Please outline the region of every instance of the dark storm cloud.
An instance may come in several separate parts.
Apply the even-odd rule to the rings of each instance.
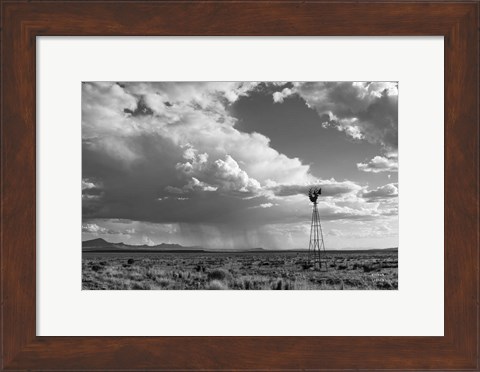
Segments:
[[[332,180],[328,181],[324,181],[309,185],[281,185],[273,187],[271,189],[277,197],[278,196],[307,195],[309,188],[314,186],[322,188],[322,193],[321,195],[325,197],[330,196],[337,196],[358,191],[362,188],[360,186],[350,181],[338,182]]]
[[[252,192],[225,189],[221,192],[208,192],[208,186],[199,181],[196,183],[178,171],[178,165],[184,161],[184,149],[178,147],[170,140],[157,135],[142,136],[127,138],[109,138],[113,143],[122,142],[122,147],[127,154],[135,152],[136,156],[123,156],[117,153],[116,146],[111,152],[112,147],[97,139],[85,140],[83,146],[83,177],[88,180],[92,179],[101,180],[102,189],[83,189],[86,197],[91,191],[102,197],[93,199],[85,197],[83,201],[83,214],[85,219],[104,218],[116,218],[164,223],[213,223],[226,222],[239,223],[246,217],[241,210],[256,202],[240,199],[253,196]],[[235,179],[227,179],[227,185],[232,185]],[[219,168],[229,174],[230,168]]]
[[[128,138],[110,138],[106,141],[99,139],[91,139],[83,143],[83,161],[82,165],[84,178],[102,180],[101,199],[83,199],[83,212],[85,217],[92,218],[123,218],[145,220],[153,219],[157,212],[156,199],[166,194],[163,189],[177,178],[175,165],[182,157],[182,151],[169,140],[157,135],[141,135]],[[92,189],[87,189],[83,191],[87,193]],[[120,141],[121,147],[116,147]]]

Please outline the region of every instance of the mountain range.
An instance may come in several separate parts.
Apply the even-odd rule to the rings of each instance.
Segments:
[[[163,250],[173,250],[177,251],[186,250],[197,250],[201,251],[204,248],[198,247],[185,247],[178,244],[172,244],[162,243],[158,245],[150,246],[152,245],[130,245],[123,243],[115,243],[109,242],[101,238],[91,240],[83,241],[82,244],[82,251],[116,251],[129,250],[127,251],[136,250],[150,250],[154,251]]]
[[[211,252],[222,251],[224,250],[204,249],[203,247],[195,246],[190,246],[186,247],[178,244],[168,243],[163,243],[156,245],[130,245],[123,243],[115,243],[109,242],[101,238],[89,240],[82,242],[82,252],[133,252],[131,251],[139,252],[151,251],[153,252],[158,251],[167,252]],[[234,251],[266,251],[262,248],[253,248],[254,249],[231,250]]]
[[[161,252],[275,252],[275,250],[269,250],[262,248],[234,249],[224,250],[226,249],[208,249],[198,246],[188,246],[186,247],[178,244],[168,243],[163,243],[156,245],[130,245],[122,242],[118,243],[109,242],[101,238],[89,240],[82,242],[82,251],[85,252]],[[392,247],[394,248],[372,249],[367,249],[357,250],[353,249],[331,250],[326,251],[349,252],[356,252],[358,253],[364,251],[372,252],[377,251],[398,251],[398,247]],[[303,252],[309,250],[304,248],[302,249],[289,250],[292,252]]]

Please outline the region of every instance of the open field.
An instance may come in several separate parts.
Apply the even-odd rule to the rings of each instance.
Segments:
[[[356,289],[387,290],[398,289],[398,252],[394,250],[376,251],[326,252],[326,271],[319,271],[305,265],[308,252],[237,252],[227,253],[223,252],[127,253],[83,253],[82,266],[82,289],[91,290],[107,289],[112,290],[148,290],[152,289],[167,290],[229,289],[240,290],[313,290],[317,289],[328,290],[345,290]]]

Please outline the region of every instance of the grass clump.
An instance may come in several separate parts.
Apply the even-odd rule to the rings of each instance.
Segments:
[[[232,275],[227,270],[218,268],[220,269],[215,269],[209,272],[208,273],[208,278],[209,280],[228,281],[232,280]]]
[[[131,287],[131,289],[136,290],[149,290],[151,289],[151,285],[149,283],[141,282],[134,282]]]
[[[224,282],[217,280],[212,280],[208,285],[207,289],[210,290],[227,290],[228,288],[228,287]]]

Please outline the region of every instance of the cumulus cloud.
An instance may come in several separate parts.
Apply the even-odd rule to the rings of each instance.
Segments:
[[[89,223],[82,225],[82,230],[83,232],[94,233],[108,233],[108,230],[95,224],[87,224]]]
[[[291,89],[287,88],[285,88],[280,92],[275,92],[273,95],[273,101],[276,103],[282,103],[286,97],[290,96],[293,93]]]
[[[365,192],[361,195],[369,201],[376,201],[384,199],[398,197],[398,185],[393,183],[392,183],[382,186],[370,191]]]
[[[189,160],[183,163],[177,163],[176,169],[186,176],[190,177],[189,182],[182,189],[182,191],[194,190],[211,191],[215,191],[219,189],[223,191],[241,192],[245,193],[248,192],[252,193],[261,190],[261,185],[257,180],[249,176],[245,171],[241,169],[237,161],[233,157],[228,154],[221,158],[209,161],[209,156],[205,153],[198,154],[192,147],[188,147],[185,151],[184,158]],[[175,188],[169,187],[168,191],[176,192]]]
[[[143,236],[142,241],[143,244],[146,245],[151,246],[155,245],[155,243],[151,238],[147,236]]]
[[[307,106],[317,111],[324,127],[331,127],[344,132],[350,137],[357,140],[363,140],[381,145],[388,150],[395,150],[398,146],[398,86],[396,82],[359,82],[355,83],[347,82],[340,83],[334,82],[298,82],[293,84],[293,88],[286,92],[274,92],[274,102],[282,102],[287,95],[296,94],[304,100]]]
[[[94,180],[82,178],[82,200],[86,200],[87,201],[89,200],[93,201],[98,200],[103,196],[102,184],[97,182],[97,184]]]
[[[226,155],[224,160],[218,158],[213,164],[213,171],[214,177],[222,183],[223,189],[244,192],[254,191],[260,189],[260,183],[256,180],[248,175],[245,171],[241,169],[237,162],[229,155]]]
[[[384,172],[398,172],[398,158],[396,154],[388,154],[384,156],[377,156],[365,162],[357,163],[358,170],[365,172],[377,173]]]
[[[188,184],[184,186],[184,189],[191,190],[198,190],[210,192],[216,191],[219,188],[215,186],[212,186],[204,182],[200,181],[196,178],[192,177]]]
[[[92,180],[86,179],[82,179],[82,190],[86,190],[91,189],[98,188],[98,184],[97,186]]]

